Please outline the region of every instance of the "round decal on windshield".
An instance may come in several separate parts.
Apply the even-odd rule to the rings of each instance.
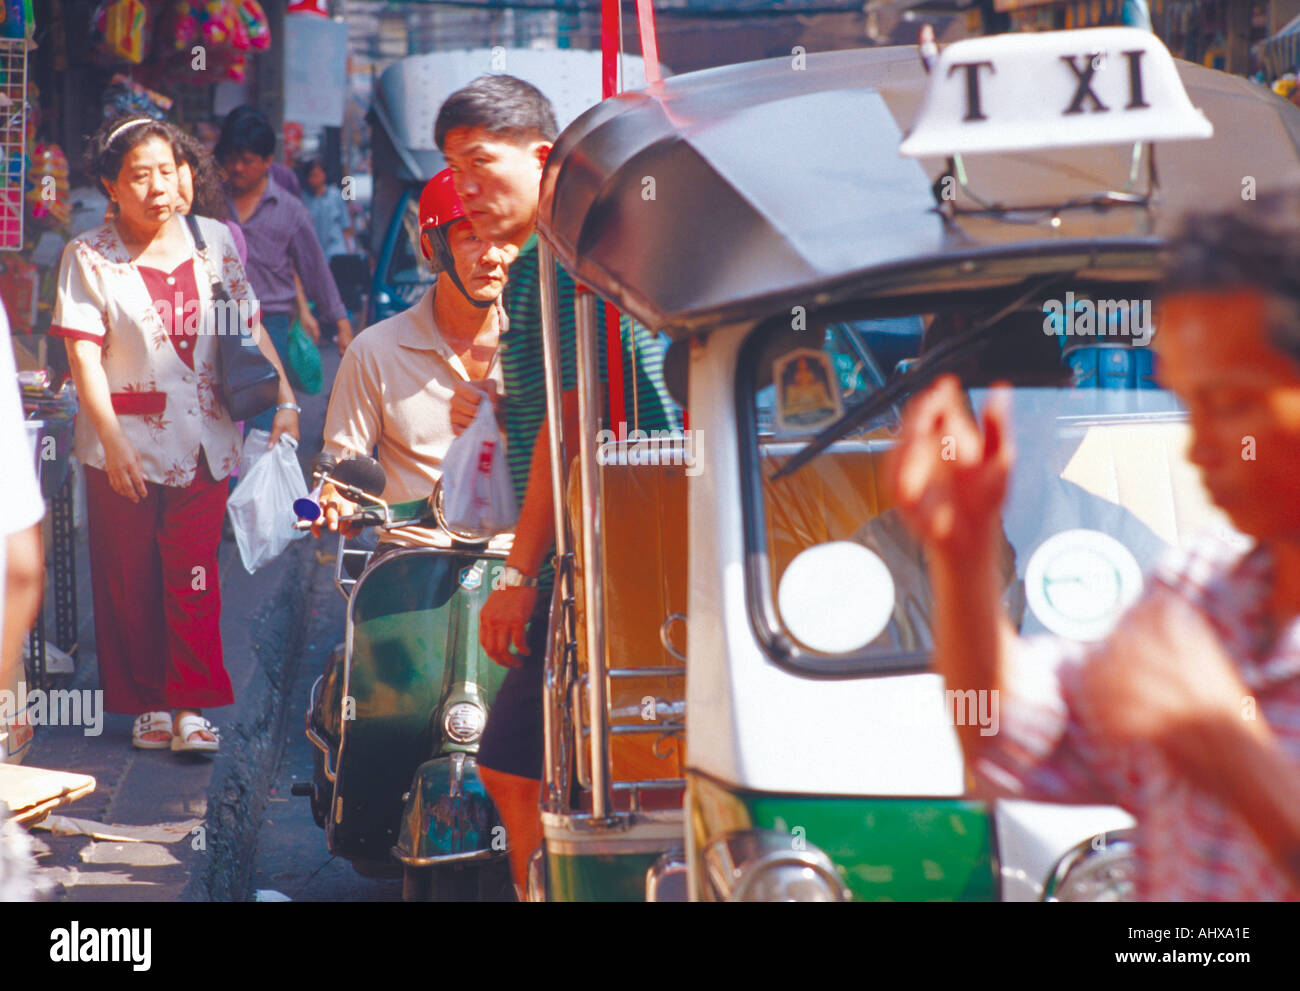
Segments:
[[[1083,641],[1098,640],[1107,634],[1124,610],[1136,600],[1142,589],[1142,572],[1133,554],[1116,539],[1098,531],[1086,529],[1077,529],[1058,533],[1042,543],[1030,557],[1025,574],[1026,599],[1033,613],[1048,630],[1060,636]]]
[[[874,552],[859,544],[846,541],[833,541],[810,547],[796,556],[782,574],[778,592],[778,605],[786,628],[805,646],[824,653],[846,653],[864,647],[878,637],[889,621],[895,605],[894,582],[884,561]]]

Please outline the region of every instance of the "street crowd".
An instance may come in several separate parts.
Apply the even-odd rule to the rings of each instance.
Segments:
[[[430,178],[419,200],[420,247],[437,280],[407,311],[355,332],[329,269],[354,236],[320,162],[308,162],[299,181],[274,162],[275,130],[254,108],[231,112],[211,153],[175,126],[143,116],[107,119],[87,144],[86,168],[112,201],[104,224],[75,238],[63,252],[52,333],[64,339],[80,403],[75,452],[85,471],[97,657],[106,710],[135,716],[132,746],[214,754],[222,741],[203,711],[234,700],[221,649],[219,583],[191,581],[196,566],[215,577],[225,509],[247,429],[298,439],[300,414],[285,365],[295,315],[311,335],[335,341],[342,356],[326,415],[323,453],[336,459],[375,453],[386,474],[389,504],[428,497],[451,443],[489,402],[500,424],[519,514],[503,576],[480,613],[480,641],[486,654],[509,670],[486,724],[477,763],[508,832],[513,880],[523,890],[528,858],[541,840],[542,690],[555,535],[544,377],[537,223],[540,181],[558,131],[553,107],[534,86],[508,75],[488,75],[448,96],[437,117],[434,138],[449,167]],[[970,764],[991,792],[1066,802],[1121,804],[1143,826],[1141,893],[1151,899],[1300,899],[1300,370],[1300,213],[1293,198],[1243,216],[1201,217],[1174,247],[1157,339],[1163,378],[1187,406],[1194,435],[1192,455],[1217,503],[1255,544],[1246,552],[1216,545],[1154,571],[1143,600],[1095,647],[1018,640],[1000,601],[998,518],[1013,460],[1005,412],[994,403],[976,424],[957,380],[947,376],[910,403],[896,456],[895,493],[904,521],[925,548],[935,599],[934,660],[951,688],[1001,693],[1000,733],[958,730]],[[3,665],[15,665],[41,595],[40,496],[30,472],[11,368],[0,365],[0,450],[15,470],[0,500],[4,555]],[[222,292],[246,305],[256,346],[277,375],[274,402],[239,427],[222,399],[219,341],[180,318],[187,308],[202,314]],[[645,430],[678,428],[682,414],[664,388],[662,344],[629,320],[622,336],[623,386]],[[573,334],[575,283],[557,267],[566,435],[578,432]],[[314,533],[337,531],[356,506],[326,484]],[[428,541],[417,527],[384,533],[379,551]],[[1248,463],[1239,454],[1248,435],[1267,455]],[[1265,716],[1243,720],[1241,702],[1256,697]],[[178,319],[163,321],[155,300],[173,301]]]

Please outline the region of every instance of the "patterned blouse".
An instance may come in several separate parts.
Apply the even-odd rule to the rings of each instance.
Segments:
[[[1137,893],[1143,901],[1279,901],[1300,899],[1300,892],[1247,823],[1199,782],[1183,776],[1155,749],[1120,747],[1089,732],[1078,694],[1080,673],[1089,656],[1089,646],[1046,636],[1023,639],[1011,679],[1011,697],[1002,696],[1000,731],[974,770],[996,793],[1029,800],[1120,805],[1136,817]],[[1243,703],[1243,718],[1266,720],[1290,758],[1300,762],[1300,618],[1270,636],[1267,608],[1274,559],[1266,545],[1246,549],[1218,536],[1205,534],[1185,549],[1171,551],[1151,575],[1151,584],[1170,590],[1192,603],[1212,624],[1251,694]]]
[[[238,332],[239,323],[259,320],[259,309],[226,224],[198,217],[212,271],[218,271],[235,305],[219,312],[213,306],[210,269],[197,253],[190,263],[194,277],[176,280],[177,272],[161,273],[163,284],[174,289],[170,297],[158,293],[158,279],[133,262],[112,222],[76,236],[62,254],[51,334],[73,340],[89,340],[100,344],[114,410],[126,435],[139,454],[147,482],[184,487],[194,479],[201,450],[215,479],[225,478],[240,461],[241,437],[219,397],[219,333]],[[77,416],[76,452],[83,465],[105,469],[105,451],[88,417]],[[180,217],[172,219],[189,235]]]

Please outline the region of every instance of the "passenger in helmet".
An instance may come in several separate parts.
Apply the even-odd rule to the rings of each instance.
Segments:
[[[388,480],[382,496],[390,505],[428,497],[440,477],[442,460],[454,437],[466,427],[476,411],[480,392],[497,399],[502,379],[497,344],[507,322],[499,298],[517,250],[512,245],[490,243],[475,235],[453,186],[449,170],[441,171],[426,184],[419,201],[419,239],[422,251],[439,277],[412,308],[378,323],[359,335],[340,363],[326,417],[324,453],[338,459],[375,452]],[[338,530],[338,518],[356,507],[326,484],[319,498],[323,513],[313,531]],[[410,527],[384,532],[381,540],[400,546],[440,546],[447,541],[439,531]]]

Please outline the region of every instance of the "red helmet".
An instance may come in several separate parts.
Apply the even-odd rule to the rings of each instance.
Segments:
[[[466,217],[466,213],[455,190],[450,167],[439,172],[427,182],[421,193],[418,206],[421,249],[426,259],[435,260],[435,252],[430,240],[430,233]]]

